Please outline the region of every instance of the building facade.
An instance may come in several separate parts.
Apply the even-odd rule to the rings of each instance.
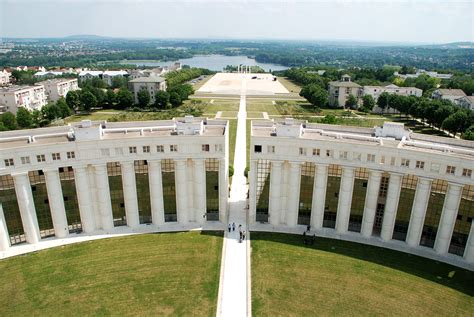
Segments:
[[[456,104],[465,109],[474,110],[474,96],[465,96],[456,100]]]
[[[15,115],[18,110],[18,108],[23,107],[31,111],[34,110],[40,110],[46,103],[46,98],[45,89],[43,85],[36,85],[34,86],[12,86],[0,88],[0,103],[3,112],[11,112]]]
[[[145,225],[160,227],[172,222],[184,226],[189,224],[202,225],[206,221],[226,221],[228,198],[228,121],[186,117],[164,121],[110,123],[85,121],[72,126],[5,132],[0,133],[0,203],[0,252],[22,243],[34,244],[48,237],[63,238],[76,233],[114,233],[114,228],[124,225],[136,230]]]
[[[454,103],[456,103],[458,99],[465,97],[466,95],[463,90],[459,89],[436,89],[432,94],[432,98],[435,99],[439,99],[448,100]]]
[[[1,72],[0,70],[0,86],[5,86],[11,83],[10,82],[11,73],[6,70],[2,70]]]
[[[382,129],[360,128],[313,124],[288,119],[282,122],[264,121],[253,121],[251,129],[249,192],[249,218],[251,223],[268,223],[270,227],[296,228],[300,225],[310,225],[313,230],[357,241],[371,241],[383,246],[394,246],[398,249],[407,252],[414,251],[462,262],[470,265],[474,264],[474,143],[470,141],[441,138],[413,133],[397,123],[385,123]]]
[[[151,76],[149,77],[142,77],[134,79],[129,81],[129,89],[133,92],[134,96],[135,103],[138,103],[138,92],[144,89],[148,91],[150,95],[150,99],[151,103],[155,103],[155,95],[157,91],[166,91],[167,88],[166,81],[164,78],[156,76]]]
[[[79,90],[78,84],[78,80],[74,78],[73,79],[61,78],[57,78],[59,79],[54,79],[41,82],[37,84],[44,85],[47,98],[50,101],[56,102],[58,100],[62,97],[66,97],[67,93],[70,91]]]
[[[350,95],[353,95],[355,98],[360,99],[362,91],[361,90],[362,87],[356,83],[352,82],[350,76],[344,75],[340,81],[333,81],[329,82],[328,97],[328,101],[330,106],[335,107],[345,107],[345,104]]]

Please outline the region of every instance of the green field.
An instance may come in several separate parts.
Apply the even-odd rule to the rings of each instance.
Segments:
[[[107,315],[176,316],[190,315],[201,316],[215,316],[216,311],[220,269],[220,258],[222,250],[222,232],[189,232],[183,233],[149,234],[100,240],[55,248],[0,261],[0,269],[2,280],[0,287],[0,310],[2,316],[43,316],[92,315],[103,316]]]
[[[270,233],[252,233],[252,305],[253,315],[258,316],[371,315],[427,316],[471,316],[474,309],[474,273],[445,264],[415,256],[390,250],[354,243],[322,238],[317,238],[314,246],[304,246],[302,236]],[[449,272],[454,272],[454,276],[450,279]]]

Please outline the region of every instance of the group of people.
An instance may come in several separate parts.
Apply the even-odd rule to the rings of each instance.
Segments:
[[[240,223],[238,227],[239,231],[239,243],[241,243],[244,239],[245,241],[245,230],[242,230],[242,226]],[[228,227],[228,232],[235,231],[236,227],[235,223],[233,222],[231,225],[229,222]]]

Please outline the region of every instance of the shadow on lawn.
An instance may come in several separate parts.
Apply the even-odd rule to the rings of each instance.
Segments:
[[[334,253],[374,263],[411,274],[451,288],[474,297],[474,272],[433,260],[393,250],[351,242],[317,237],[314,245],[303,245],[304,238],[300,235],[278,233],[260,232],[251,232],[251,240],[256,241],[260,240],[293,245],[297,247],[317,250]],[[455,271],[454,277],[450,278],[449,273]]]

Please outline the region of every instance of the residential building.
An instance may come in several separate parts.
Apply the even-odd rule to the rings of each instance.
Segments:
[[[346,101],[350,94],[358,99],[361,95],[362,91],[362,87],[356,83],[352,82],[350,76],[346,74],[342,76],[341,81],[333,81],[329,82],[329,105],[333,107],[345,107]]]
[[[112,84],[112,79],[115,77],[127,77],[128,75],[128,73],[126,71],[122,70],[118,71],[104,71],[102,74],[102,78],[106,83],[107,85],[111,86]]]
[[[440,73],[433,71],[427,71],[423,69],[418,69],[415,74],[399,74],[398,72],[394,72],[394,75],[403,79],[412,78],[416,78],[420,76],[421,75],[427,75],[434,78],[443,79],[449,79],[454,75],[450,74],[446,74]]]
[[[155,95],[157,91],[166,91],[167,88],[165,79],[161,77],[155,76],[148,77],[142,77],[131,80],[128,82],[129,88],[132,92],[134,96],[135,103],[138,103],[138,92],[143,89],[145,89],[149,92],[151,99],[151,103],[154,103],[155,99]]]
[[[474,96],[465,96],[455,100],[456,104],[463,108],[467,109],[474,110]]]
[[[78,77],[81,82],[85,80],[89,80],[95,78],[102,78],[103,71],[96,71],[88,70],[84,70],[79,73]]]
[[[61,76],[65,73],[61,71],[53,71],[49,70],[51,71],[40,71],[35,73],[34,76],[34,77],[39,78],[53,78],[57,76]]]
[[[382,93],[394,94],[404,96],[411,96],[422,97],[423,91],[415,87],[400,87],[392,84],[385,86],[363,86],[362,95],[371,95],[376,102]],[[389,107],[388,109],[382,109],[376,105],[372,110],[372,112],[377,113],[398,113],[397,110]]]
[[[5,86],[9,84],[10,82],[11,73],[4,69],[5,70],[0,71],[0,86]]]
[[[78,80],[74,78],[71,79],[67,78],[56,78],[58,79],[53,79],[40,82],[37,84],[44,85],[46,94],[48,100],[55,102],[62,97],[66,97],[67,93],[70,91],[79,90],[78,84]]]
[[[436,89],[432,94],[432,98],[435,99],[439,99],[448,100],[456,104],[456,100],[466,96],[466,95],[463,90],[459,89]]]
[[[43,85],[36,85],[34,86],[12,86],[0,88],[0,103],[3,112],[11,112],[15,114],[20,107],[24,107],[30,110],[40,110],[46,104],[46,100],[45,89]]]

